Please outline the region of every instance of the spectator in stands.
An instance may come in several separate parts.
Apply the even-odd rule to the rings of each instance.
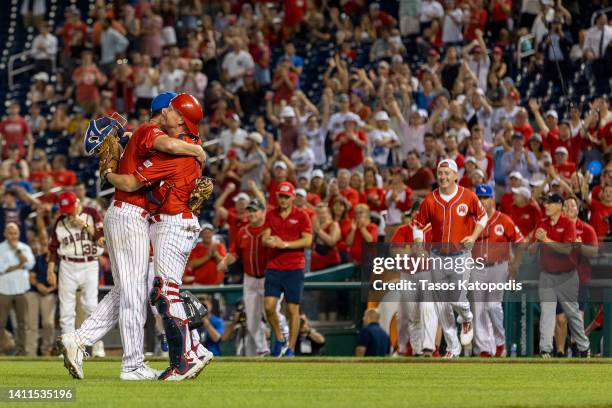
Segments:
[[[87,49],[81,54],[82,62],[79,68],[74,71],[74,79],[76,83],[76,102],[88,115],[92,115],[98,109],[100,101],[100,95],[99,86],[104,84],[106,78],[93,61],[93,53]]]
[[[243,159],[246,146],[247,132],[240,127],[241,122],[239,116],[234,113],[227,118],[227,122],[228,127],[221,132],[220,137],[223,150],[227,153],[231,149],[236,149],[239,157]]]
[[[486,50],[486,46],[481,29],[477,28],[474,32],[475,37],[462,51],[464,60],[467,64],[466,68],[477,78],[477,86],[484,91],[486,91],[488,74],[491,62]]]
[[[249,48],[254,64],[254,73],[256,82],[261,86],[268,86],[271,82],[270,65],[271,51],[264,35],[261,31],[257,31],[253,39],[253,43],[250,44]]]
[[[77,181],[77,177],[75,172],[66,168],[66,157],[62,155],[56,155],[53,160],[51,166],[51,175],[52,175],[56,185],[61,186],[67,187],[76,185]]]
[[[523,235],[523,236],[528,237],[535,228],[537,224],[542,217],[542,212],[536,202],[532,198],[531,190],[527,187],[512,188],[513,198],[513,203],[509,214],[512,219]]]
[[[62,37],[63,42],[62,63],[63,67],[68,67],[70,63],[69,59],[71,52],[71,48],[74,44],[76,39],[80,36],[82,38],[86,36],[87,32],[87,26],[80,18],[80,11],[74,5],[65,9],[65,21],[63,26],[57,29],[55,34]]]
[[[136,102],[135,107],[138,114],[142,110],[146,110],[148,113],[153,98],[159,94],[160,75],[157,68],[151,66],[151,58],[148,54],[144,53],[142,55],[136,54],[140,60],[140,64],[136,64],[134,60],[135,67],[135,90]]]
[[[430,168],[422,166],[419,156],[416,150],[407,153],[405,165],[408,171],[408,177],[406,181],[407,186],[411,188],[415,196],[420,197],[424,197],[432,191],[432,187],[435,182],[435,178]]]
[[[13,145],[18,145],[20,152],[20,158],[26,158],[26,160],[30,161],[33,153],[34,145],[32,134],[27,122],[20,114],[20,105],[15,101],[8,106],[8,116],[0,122],[0,145],[2,145],[2,159],[8,159],[9,147]],[[27,155],[26,152],[26,140],[27,142]]]
[[[17,330],[15,334],[15,348],[14,353],[18,355],[25,355],[27,307],[26,293],[30,289],[29,272],[35,265],[35,259],[31,249],[28,245],[20,241],[20,230],[17,224],[8,221],[4,228],[4,242],[0,243],[0,329],[0,351],[10,352],[7,346],[12,343],[11,338],[7,339],[5,328],[11,311],[14,307],[17,320]]]
[[[179,92],[183,84],[186,74],[180,59],[172,56],[168,56],[161,59],[160,67],[159,92]],[[177,47],[172,47],[171,50],[178,50]]]
[[[337,150],[336,163],[338,168],[353,170],[362,170],[365,157],[365,151],[367,147],[367,136],[361,129],[361,120],[357,115],[351,112],[345,115],[344,122],[344,131],[336,135],[333,141],[333,148]]]
[[[524,107],[520,107],[514,118],[513,125],[515,131],[522,134],[525,141],[528,141],[533,133],[533,129],[528,120],[528,115],[527,111]]]
[[[266,160],[265,152],[261,149],[261,145],[263,138],[261,134],[257,132],[251,132],[245,139],[245,155],[244,162],[238,163],[238,171],[240,175],[241,185],[241,191],[248,191],[249,187],[249,182],[254,182],[259,189],[263,188],[263,177],[265,168]]]
[[[110,75],[111,72],[118,57],[125,55],[127,49],[129,45],[129,42],[125,35],[114,27],[110,19],[106,18],[102,21],[102,30],[100,45],[101,51],[101,55],[99,63],[102,70],[106,75]]]
[[[47,122],[45,118],[41,113],[40,105],[34,102],[30,107],[30,112],[25,118],[32,133],[34,139],[38,139],[45,136],[45,132],[47,128]]]
[[[355,351],[355,355],[358,357],[382,357],[387,355],[390,351],[390,339],[388,334],[379,325],[380,316],[379,312],[375,309],[370,308],[364,312],[363,321],[363,327],[359,334]]]
[[[508,176],[513,172],[519,172],[522,176],[524,178],[528,180],[538,171],[538,162],[536,157],[533,152],[524,147],[524,136],[516,131],[512,136],[512,150],[505,153],[501,159],[502,172],[504,177]]]
[[[300,135],[297,140],[297,149],[293,151],[290,158],[296,167],[296,178],[306,177],[309,181],[314,166],[315,160],[315,154],[309,146],[308,138],[304,135]]]
[[[227,223],[229,227],[229,242],[232,243],[241,227],[247,225],[248,221],[246,206],[250,200],[250,196],[244,192],[237,194],[233,194],[236,189],[236,185],[231,182],[217,199],[214,205],[216,220],[216,224],[221,226]],[[235,204],[229,208],[224,204],[229,200]]]
[[[602,188],[598,198],[592,198],[591,200],[587,200],[591,213],[589,223],[594,229],[600,241],[609,236],[611,231],[610,224],[610,218],[612,215],[612,185],[607,185]]]
[[[55,315],[57,304],[56,293],[57,287],[48,283],[47,278],[47,263],[46,258],[47,254],[46,245],[42,243],[39,238],[32,238],[30,241],[30,246],[35,257],[35,264],[32,271],[29,272],[30,289],[25,295],[27,303],[28,315],[27,313],[25,353],[29,356],[35,356],[38,354],[39,334],[39,324],[41,328],[40,335],[40,354],[44,357],[50,357],[53,348],[55,329]]]
[[[0,163],[0,179],[10,179],[16,177],[16,179],[29,179],[30,175],[30,169],[27,161],[20,157],[20,148],[16,145],[9,145],[8,158]],[[14,177],[15,171],[17,171],[17,175]],[[24,187],[29,188],[27,184]]]
[[[245,49],[242,40],[238,38],[235,38],[230,41],[231,51],[226,54],[223,60],[221,67],[223,71],[224,80],[228,83],[228,89],[233,92],[237,91],[242,85],[247,72],[254,69],[254,62],[252,57]]]
[[[95,209],[100,213],[102,209],[99,203],[95,199],[91,198],[86,195],[87,193],[86,186],[84,182],[79,182],[74,188],[74,192],[79,200],[83,207],[86,207]]]
[[[146,7],[144,10],[144,14],[141,21],[142,32],[141,39],[141,50],[144,55],[148,55],[155,63],[159,62],[162,55],[162,51],[163,43],[162,36],[163,20],[161,16],[155,13],[154,9],[151,7]]]
[[[584,56],[587,61],[592,61],[593,76],[596,80],[598,87],[598,91],[602,93],[607,93],[609,89],[608,80],[608,71],[612,53],[610,51],[609,46],[612,41],[612,28],[608,23],[608,17],[604,12],[600,12],[595,19],[595,25],[587,30],[583,48]]]
[[[362,244],[367,243],[376,243],[378,239],[378,226],[371,221],[369,207],[365,204],[358,204],[355,208],[355,218],[352,223],[351,228],[347,236],[346,241],[349,248],[350,257],[355,263],[360,263],[362,259]]]
[[[341,232],[339,224],[332,218],[330,209],[326,203],[319,203],[316,207],[316,216],[312,219],[313,233],[313,243],[311,263],[310,271],[316,271],[340,264],[341,260],[339,251],[337,245],[341,238]]]
[[[413,190],[404,183],[404,175],[401,168],[394,168],[391,172],[391,180],[389,185],[386,190],[385,199],[387,205],[386,226],[386,233],[385,231],[386,240],[389,240],[395,231],[402,223],[402,214],[406,211],[411,208],[413,199]]]
[[[215,230],[211,223],[203,223],[200,236],[202,241],[196,245],[189,257],[186,270],[182,280],[186,284],[214,285],[223,283],[224,277],[224,272],[217,267],[218,263],[226,256],[226,246],[214,236]]]
[[[31,55],[34,60],[35,72],[46,72],[50,77],[53,73],[54,62],[56,61],[58,50],[58,44],[57,37],[50,33],[48,23],[43,21],[38,26],[39,33],[33,40],[31,48]]]

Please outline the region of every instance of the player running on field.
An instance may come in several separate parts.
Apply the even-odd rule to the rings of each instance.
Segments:
[[[84,378],[82,363],[85,356],[83,347],[91,345],[98,341],[119,322],[123,351],[122,367],[120,378],[126,380],[155,380],[160,373],[144,364],[144,326],[146,318],[147,296],[147,286],[146,281],[150,246],[148,212],[146,210],[146,191],[142,189],[133,192],[116,191],[114,200],[107,211],[104,221],[105,236],[115,285],[99,304],[97,308],[76,332],[62,335],[59,344],[64,356],[64,363],[73,377],[80,379]],[[132,174],[136,169],[137,165],[147,159],[153,150],[175,154],[180,154],[198,157],[202,163],[206,157],[202,147],[169,136],[161,129],[162,121],[161,110],[167,107],[175,94],[171,93],[164,93],[155,98],[151,105],[152,119],[138,127],[128,143],[119,163],[119,174]]]
[[[153,186],[151,193],[147,195],[147,209],[151,215],[151,239],[153,246],[155,272],[156,276],[150,296],[151,303],[157,307],[163,321],[169,348],[170,366],[160,375],[159,380],[178,381],[197,376],[200,372],[212,359],[213,355],[200,344],[197,335],[193,337],[183,301],[179,296],[179,290],[188,258],[199,237],[200,228],[197,215],[193,213],[189,206],[190,195],[203,170],[200,164],[194,157],[184,156],[174,156],[163,153],[156,153],[138,165],[137,169],[131,174],[108,174],[108,180],[120,190],[135,191],[145,186]],[[191,143],[199,144],[199,135],[198,124],[204,115],[199,103],[193,96],[186,94],[179,94],[162,113],[166,125],[172,128],[177,127],[180,132],[180,136]]]
[[[288,182],[282,182],[277,187],[276,196],[278,200],[278,207],[269,210],[266,215],[266,227],[263,238],[264,245],[270,248],[268,260],[265,272],[265,295],[264,302],[266,313],[276,339],[271,356],[279,357],[283,355],[289,357],[293,357],[300,324],[299,304],[303,293],[304,270],[305,264],[304,249],[312,246],[312,227],[310,219],[306,213],[292,205],[295,194],[294,185]],[[283,338],[279,321],[277,315],[277,305],[282,292],[286,299],[290,330],[289,342]]]
[[[469,267],[450,271],[442,266],[449,263],[466,265],[465,260],[470,257],[470,251],[488,220],[487,214],[474,192],[457,185],[458,169],[454,160],[446,159],[438,163],[437,172],[438,188],[427,195],[414,219],[414,239],[416,243],[423,243],[423,230],[427,224],[431,223],[432,233],[432,245],[431,254],[433,259],[432,280],[437,283],[453,283],[458,286],[459,281],[468,282],[470,273]],[[458,357],[462,349],[457,338],[457,333],[453,309],[459,314],[458,320],[461,324],[461,345],[469,345],[473,339],[472,314],[465,290],[458,292],[433,292],[438,300],[435,302],[439,320],[443,331],[447,346],[446,358]]]
[[[514,223],[510,217],[494,209],[495,202],[493,188],[485,184],[477,186],[475,191],[487,213],[488,221],[473,250],[472,255],[474,259],[483,258],[485,267],[483,270],[473,269],[470,279],[475,282],[488,283],[503,283],[515,277],[521,262],[524,249],[515,245],[524,242],[524,238],[520,230]],[[480,357],[506,357],[502,302],[503,298],[503,291],[475,291],[473,300],[474,310],[474,345],[478,352]],[[510,246],[513,245],[514,255],[511,260]]]

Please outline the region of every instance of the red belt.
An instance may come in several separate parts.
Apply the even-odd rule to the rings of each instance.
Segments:
[[[125,202],[115,200],[114,202],[114,206],[118,208],[122,208],[124,203]],[[150,214],[145,210],[143,209],[140,215],[144,218],[148,218],[146,217]],[[140,207],[133,205],[136,207],[140,208]],[[134,204],[129,204],[132,205]],[[128,204],[127,202],[126,204]]]
[[[95,257],[91,257],[75,258],[64,256],[60,256],[60,259],[66,261],[78,263],[83,263],[96,261],[98,259]]]
[[[157,214],[150,217],[149,220],[150,223],[157,223],[161,221],[161,214]],[[182,219],[192,219],[194,216],[192,212],[184,212],[179,215],[182,215]],[[180,214],[174,214],[174,216],[178,215]],[[166,215],[170,215],[168,214],[163,214]]]

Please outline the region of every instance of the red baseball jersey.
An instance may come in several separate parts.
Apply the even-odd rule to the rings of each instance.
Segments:
[[[519,228],[523,236],[527,236],[534,230],[536,225],[542,218],[542,212],[538,204],[532,201],[529,204],[523,207],[519,207],[513,204],[511,207],[510,216],[513,221]]]
[[[189,205],[189,197],[195,186],[196,179],[201,176],[202,169],[200,164],[194,156],[176,156],[161,152],[155,152],[150,158],[139,164],[133,175],[147,187],[155,186],[147,195],[146,209],[152,214],[168,214],[172,215],[190,212]],[[194,140],[186,136],[185,140],[195,144],[199,139]]]
[[[397,228],[392,237],[390,242],[395,245],[402,243],[407,243],[409,244],[414,243],[414,226],[411,224],[403,224]],[[432,236],[432,232],[430,223],[423,230],[423,242],[431,242]],[[421,265],[415,272],[415,273],[425,270]],[[410,244],[406,246],[410,249]]]
[[[576,267],[576,254],[573,252],[569,254],[563,254],[555,251],[546,244],[540,243],[540,267],[542,271],[550,273],[560,273],[570,271]],[[548,238],[556,242],[563,243],[572,243],[576,242],[576,227],[573,221],[569,219],[566,215],[561,214],[556,224],[552,226],[550,218],[543,218],[536,226],[536,228],[543,228],[546,232]],[[535,233],[530,242],[536,242]]]
[[[255,277],[264,277],[268,257],[268,248],[264,246],[262,241],[263,233],[266,228],[265,222],[261,227],[253,227],[249,225],[243,226],[238,232],[230,247],[230,253],[242,260],[243,269],[246,274]]]
[[[305,212],[293,206],[289,215],[285,218],[281,217],[280,210],[276,208],[269,210],[266,215],[265,227],[271,229],[271,236],[277,236],[284,241],[294,241],[302,238],[302,233],[307,233],[312,234],[312,227],[310,218]],[[267,269],[288,270],[303,269],[305,266],[304,249],[289,249],[269,248],[268,256]]]
[[[488,221],[481,235],[478,239],[473,249],[472,254],[473,258],[482,257],[486,263],[496,263],[510,260],[510,244],[516,244],[524,241],[524,237],[520,230],[515,224],[510,217],[498,211],[494,211],[491,217]]]
[[[576,235],[581,241],[583,245],[598,246],[599,242],[595,231],[593,227],[577,218],[576,223]],[[581,283],[586,283],[590,281],[592,269],[589,258],[588,258],[578,253],[578,263],[577,267],[579,278]]]
[[[240,229],[248,224],[248,214],[246,210],[242,214],[238,214],[238,213],[235,207],[233,207],[228,210],[227,221],[228,227],[228,239],[231,246],[238,235]]]
[[[442,198],[438,189],[428,194],[421,205],[419,210],[414,218],[413,222],[416,227],[423,230],[427,224],[431,223],[433,243],[452,243],[457,244],[465,237],[473,233],[474,229],[476,223],[486,216],[486,212],[475,193],[468,189],[458,186],[456,194],[447,202]]]
[[[127,145],[119,163],[119,174],[133,174],[137,169],[139,165],[147,159],[150,154],[153,147],[153,142],[157,137],[166,135],[156,124],[150,123],[146,123],[139,126],[134,132]],[[139,207],[145,209],[147,206],[146,201],[146,189],[141,189],[134,192],[125,192],[118,190],[115,191],[115,200],[125,202]]]

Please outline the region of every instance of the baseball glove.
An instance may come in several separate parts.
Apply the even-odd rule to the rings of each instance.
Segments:
[[[116,173],[119,165],[119,161],[121,157],[122,151],[118,138],[115,132],[111,132],[103,141],[99,149],[99,171],[101,179],[104,180],[109,173]]]
[[[192,191],[189,198],[189,207],[191,211],[197,211],[202,205],[205,201],[209,199],[212,194],[214,186],[212,179],[207,177],[199,177],[196,181],[195,187]]]

